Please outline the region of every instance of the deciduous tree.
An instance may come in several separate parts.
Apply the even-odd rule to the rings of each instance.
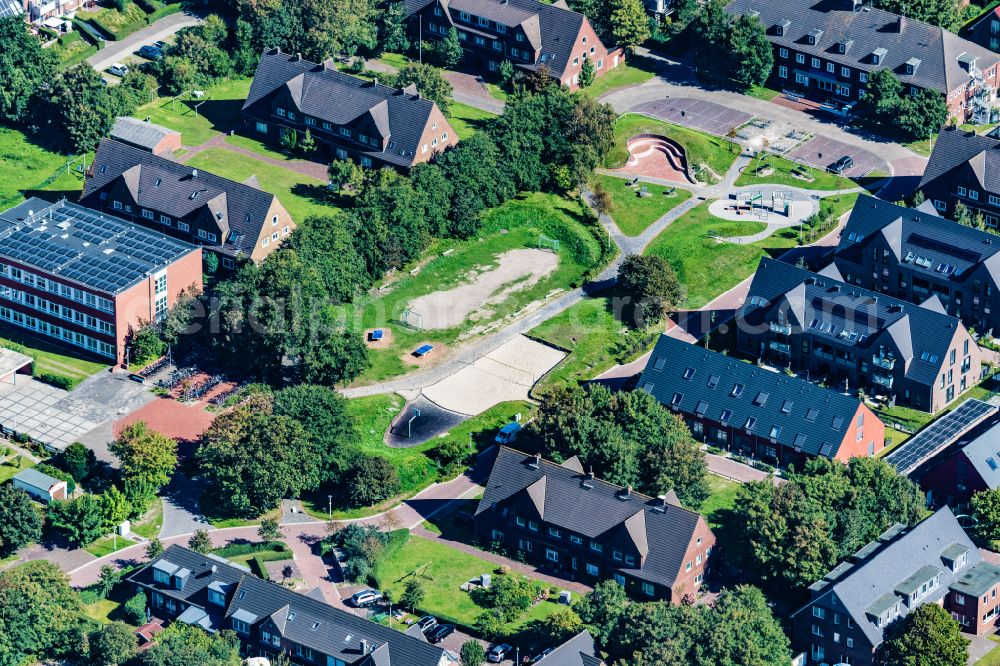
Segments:
[[[196,530],[192,536],[188,539],[188,548],[202,554],[210,552],[212,545],[211,538],[206,530]]]
[[[4,45],[0,52],[0,118],[9,123],[26,123],[32,119],[31,101],[41,86],[52,81],[56,73],[57,57],[52,50],[42,48],[41,43],[29,30],[28,23],[19,15],[0,18],[0,44]]]
[[[195,663],[201,666],[240,666],[242,661],[239,653],[240,644],[236,634],[228,629],[211,635],[198,627],[175,622],[159,635],[155,644],[141,655],[141,663],[145,666],[190,666]]]
[[[672,267],[663,258],[653,255],[629,255],[621,264],[618,274],[618,286],[622,293],[630,298],[635,316],[634,320],[629,321],[631,325],[642,327],[659,321],[665,316],[676,310],[682,299],[682,288]]]
[[[878,666],[964,666],[967,662],[969,640],[962,635],[960,626],[943,607],[933,603],[927,603],[908,614],[902,616],[887,627],[882,644],[877,648],[875,661]]]
[[[453,87],[450,82],[444,78],[442,70],[430,65],[411,62],[402,67],[396,75],[393,84],[400,89],[410,85],[415,85],[421,96],[436,103],[442,111],[447,114],[453,91]]]
[[[464,55],[464,52],[455,27],[450,27],[445,37],[434,44],[431,54],[433,61],[439,66],[448,69],[453,68],[460,63]]]
[[[460,657],[462,666],[481,666],[486,660],[486,655],[485,650],[478,640],[470,639],[461,644]]]
[[[5,557],[27,545],[41,540],[42,534],[42,517],[40,513],[35,507],[29,495],[21,489],[14,488],[11,484],[0,484],[0,556]]]
[[[649,24],[645,9],[641,0],[609,0],[609,24],[613,43],[631,49],[643,43],[650,35]]]
[[[623,586],[612,580],[604,580],[596,584],[591,592],[584,596],[575,604],[574,609],[600,646],[607,645],[610,637],[616,626],[628,603],[628,597]]]
[[[391,498],[399,492],[400,486],[399,476],[394,466],[385,457],[363,455],[357,457],[353,465],[350,474],[348,493],[351,501],[355,506],[371,506]]]
[[[139,421],[125,427],[117,439],[110,444],[110,451],[121,461],[121,474],[126,496],[132,499],[148,500],[156,496],[159,490],[169,482],[177,464],[177,441],[151,429],[145,422]]]
[[[83,636],[81,625],[83,616],[82,607],[79,597],[70,587],[66,576],[54,564],[43,561],[31,561],[0,573],[0,666],[20,666],[26,662],[29,655],[34,659],[56,658],[75,655],[81,647]]]
[[[114,621],[104,625],[99,629],[91,633],[89,639],[89,655],[92,663],[99,666],[115,666],[125,663],[135,655],[136,651],[137,638],[131,627],[120,621]]]
[[[49,525],[63,531],[70,542],[78,546],[83,546],[92,542],[104,534],[105,530],[103,504],[99,496],[91,495],[84,495],[74,499],[48,503],[47,508],[47,520]]]

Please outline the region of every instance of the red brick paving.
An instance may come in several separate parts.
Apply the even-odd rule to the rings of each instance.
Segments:
[[[114,436],[117,437],[125,426],[143,420],[151,429],[183,442],[196,442],[213,421],[216,415],[202,409],[201,405],[189,406],[174,400],[163,398],[158,398],[139,409],[114,423]]]

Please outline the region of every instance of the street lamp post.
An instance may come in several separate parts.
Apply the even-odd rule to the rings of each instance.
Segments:
[[[331,521],[332,519],[332,495],[328,495],[328,517]]]

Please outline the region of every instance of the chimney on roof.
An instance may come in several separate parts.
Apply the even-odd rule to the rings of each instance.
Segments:
[[[217,565],[213,564],[211,568],[212,574],[217,573],[218,569]]]
[[[588,471],[585,476],[587,481],[588,480],[593,480],[594,478],[594,473],[592,465],[591,465],[588,470]]]
[[[367,640],[361,638],[360,643],[360,650],[363,655],[367,655],[369,652],[369,645]]]
[[[295,53],[291,60],[295,62],[301,61],[302,59],[301,53]]]
[[[535,464],[536,466],[540,466],[541,460],[541,454],[536,452],[535,457]]]
[[[904,29],[905,25],[905,18],[903,15],[899,15],[896,22],[896,29],[898,33],[902,33]]]
[[[630,499],[631,494],[632,490],[632,485],[628,484],[622,492],[622,498],[628,500],[626,499]]]
[[[198,175],[198,170],[196,169],[192,169],[191,174],[191,178],[193,179],[197,179]]]

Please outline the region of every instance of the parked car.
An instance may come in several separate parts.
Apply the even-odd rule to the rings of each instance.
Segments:
[[[429,615],[421,618],[417,623],[417,625],[425,635],[426,634],[438,626],[438,620],[434,617]]]
[[[426,635],[427,641],[433,644],[441,642],[455,631],[455,626],[450,624],[439,624]]]
[[[530,663],[536,663],[540,661],[554,651],[554,648],[549,647],[542,652],[533,658]]]
[[[492,663],[499,663],[505,660],[513,650],[512,646],[508,644],[502,643],[493,646],[487,653],[487,660]]]
[[[507,424],[502,428],[499,431],[495,438],[496,443],[501,444],[509,444],[515,440],[521,428],[521,424],[515,421]]]
[[[351,598],[352,605],[359,608],[365,607],[373,604],[383,599],[383,595],[378,591],[370,589],[367,589],[356,592]]]
[[[109,67],[107,71],[111,74],[116,76],[123,77],[128,73],[129,69],[127,66],[121,63],[114,63]]]
[[[150,60],[158,60],[164,57],[164,53],[159,47],[152,45],[144,45],[139,49],[138,54],[139,55]]]
[[[840,174],[848,170],[854,166],[854,161],[852,157],[848,156],[843,156],[834,163],[829,169],[833,174]]]
[[[162,51],[165,51],[167,47],[167,43],[165,41],[159,40],[155,42],[154,41],[153,47],[154,46]]]

